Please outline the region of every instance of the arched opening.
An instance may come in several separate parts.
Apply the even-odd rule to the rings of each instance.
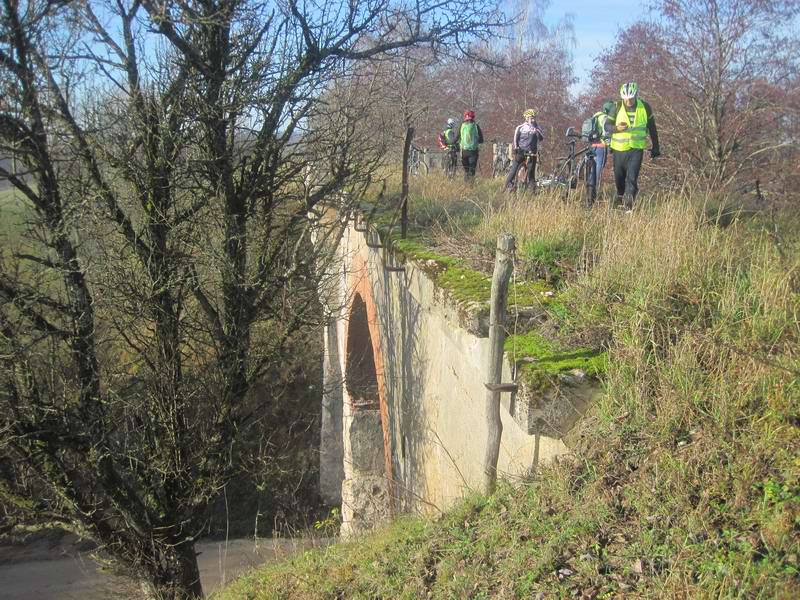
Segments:
[[[385,395],[378,326],[370,290],[361,288],[354,294],[348,314],[344,371],[344,387],[347,400],[344,412],[344,447],[345,479],[342,485],[342,497],[343,535],[370,528],[394,513],[393,500],[394,492],[389,434],[388,411]]]
[[[370,332],[366,304],[360,295],[355,295],[350,313],[348,328],[345,385],[354,409],[378,408],[380,402],[373,344]]]

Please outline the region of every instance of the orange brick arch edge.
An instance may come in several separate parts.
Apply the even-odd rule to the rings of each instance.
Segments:
[[[390,513],[393,513],[394,485],[392,462],[390,446],[390,436],[389,415],[383,363],[380,341],[380,332],[377,312],[366,264],[360,254],[355,254],[351,264],[347,313],[348,317],[352,313],[354,299],[359,295],[365,304],[368,325],[372,346],[378,390],[380,415],[383,436],[385,471],[389,484],[390,504]],[[349,340],[350,318],[347,322],[347,328],[344,339]],[[349,356],[346,348],[345,356]]]

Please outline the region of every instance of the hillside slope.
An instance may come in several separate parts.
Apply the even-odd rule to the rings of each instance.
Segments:
[[[545,274],[560,287],[557,338],[602,340],[609,353],[602,398],[580,424],[574,456],[540,470],[525,481],[506,483],[490,498],[474,496],[438,519],[403,518],[369,537],[251,573],[215,598],[637,598],[800,598],[800,248],[794,223],[740,216],[724,229],[702,209],[702,198],[661,198],[631,216],[596,208],[589,213],[554,199],[515,203],[488,194],[476,220],[472,202],[461,201],[456,193],[437,210],[422,191],[416,201],[417,215],[447,215],[427,242],[436,247],[488,246],[499,231],[513,231],[519,242],[517,273]]]

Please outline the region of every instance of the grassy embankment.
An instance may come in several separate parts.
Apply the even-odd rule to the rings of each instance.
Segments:
[[[517,271],[548,275],[559,297],[548,309],[558,330],[550,337],[607,349],[602,396],[582,422],[574,457],[542,469],[521,485],[504,485],[491,497],[474,496],[438,519],[404,518],[365,538],[250,573],[216,596],[219,600],[251,598],[609,598],[613,597],[754,598],[795,598],[800,596],[800,427],[800,244],[795,223],[780,220],[777,232],[756,214],[722,229],[707,218],[702,197],[658,197],[631,216],[596,208],[590,212],[549,199],[506,201],[486,182],[463,199],[457,185],[449,195],[441,182],[432,182],[416,192],[411,210],[432,252],[460,256],[485,254],[499,231],[515,233],[520,250]]]

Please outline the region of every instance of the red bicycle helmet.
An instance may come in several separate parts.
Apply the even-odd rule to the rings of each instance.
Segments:
[[[474,120],[475,118],[475,112],[471,110],[465,110],[463,114],[463,119],[466,121]]]

